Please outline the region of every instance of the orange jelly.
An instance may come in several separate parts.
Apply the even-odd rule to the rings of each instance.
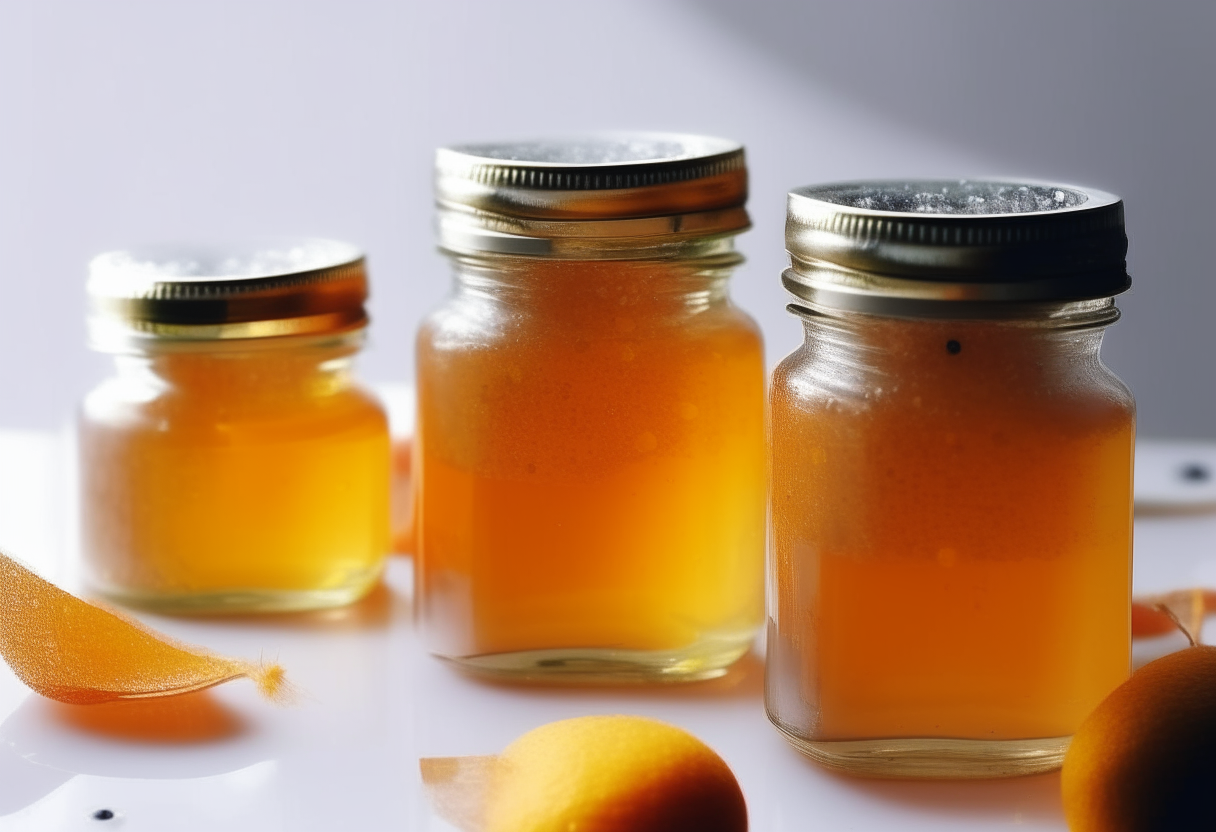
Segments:
[[[346,603],[364,594],[376,581],[388,548],[390,455],[387,423],[380,405],[352,381],[352,359],[362,339],[362,327],[344,318],[362,316],[359,285],[340,290],[343,281],[361,284],[361,260],[351,274],[318,267],[301,274],[205,277],[231,296],[225,315],[240,315],[243,301],[260,320],[217,322],[208,330],[196,323],[172,329],[165,319],[184,311],[127,307],[127,329],[140,313],[161,330],[115,345],[117,373],[86,397],[79,426],[82,489],[82,547],[93,585],[115,599],[170,611],[227,611],[297,609]],[[281,304],[284,312],[307,310],[310,303],[318,305],[309,321],[287,316],[261,320]],[[94,287],[94,298],[118,294],[117,287]],[[94,324],[104,339],[105,316]],[[329,299],[315,297],[319,290],[337,294]]]
[[[800,667],[801,686],[818,700],[817,736],[824,740],[876,737],[966,737],[998,739],[1066,736],[1128,673],[1130,505],[1133,411],[1122,388],[1098,374],[1068,391],[1071,366],[1060,367],[1039,332],[975,322],[906,322],[890,319],[870,322],[868,329],[884,347],[872,369],[893,383],[855,406],[828,403],[810,407],[776,393],[773,400],[774,525],[779,617],[803,624],[784,638],[815,645]],[[803,380],[787,365],[778,369],[773,388],[780,391]],[[815,554],[808,558],[794,541],[814,541]],[[962,348],[955,356],[945,348],[953,340]]]
[[[432,650],[477,670],[517,676],[596,676],[642,678],[697,678],[716,674],[746,650],[761,618],[764,519],[763,364],[761,339],[753,322],[730,303],[725,284],[736,258],[727,238],[649,251],[640,244],[583,257],[458,256],[454,298],[424,324],[418,339],[418,578],[420,614]]]
[[[759,581],[763,503],[763,370],[761,342],[754,325],[732,306],[688,311],[669,268],[613,263],[524,265],[519,277],[538,286],[529,294],[531,311],[495,349],[468,349],[447,339],[450,318],[441,314],[424,328],[419,340],[425,574],[429,606],[472,606],[465,649],[475,654],[586,647],[671,651],[719,636],[733,645],[751,635],[760,614]]]
[[[1093,708],[1129,674],[1133,405],[1129,392],[1098,358],[1103,326],[1116,316],[1109,299],[1014,304],[982,299],[966,304],[929,297],[870,307],[839,295],[840,270],[822,276],[795,240],[787,285],[799,299],[807,343],[775,370],[771,398],[773,597],[771,603],[768,697],[770,715],[798,748],[834,768],[894,776],[987,776],[1024,773],[1058,766],[1068,738]],[[947,215],[906,222],[966,227],[972,219]],[[1120,247],[1108,292],[1125,284]],[[948,271],[926,290],[957,290]],[[938,232],[936,245],[949,248],[950,235]],[[858,237],[888,233],[860,227]]]

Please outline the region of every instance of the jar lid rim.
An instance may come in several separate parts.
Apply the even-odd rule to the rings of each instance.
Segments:
[[[368,292],[365,257],[356,246],[333,240],[303,238],[220,244],[161,245],[106,252],[90,261],[87,289],[91,305],[90,324],[91,340],[100,349],[116,339],[216,340],[335,333],[367,325],[365,303]]]
[[[676,133],[610,132],[525,141],[458,145],[437,149],[435,159],[435,193],[439,216],[439,247],[456,252],[501,251],[503,233],[519,239],[511,248],[543,250],[544,246],[530,246],[527,241],[560,238],[619,241],[660,235],[692,237],[739,233],[751,224],[743,208],[749,195],[745,148],[737,142],[715,137]]]
[[[515,141],[459,144],[439,148],[436,152],[436,168],[443,172],[466,172],[469,165],[487,165],[508,168],[579,172],[585,171],[622,173],[636,169],[641,171],[675,163],[685,163],[695,171],[695,164],[726,156],[736,156],[744,151],[743,145],[737,141],[711,136],[678,133],[608,131]],[[528,184],[531,188],[552,187],[553,180],[538,179]],[[614,186],[606,182],[595,183],[589,180],[582,187],[607,188]]]
[[[786,246],[792,264],[785,280],[786,288],[805,301],[824,293],[880,298],[912,298],[943,301],[1045,301],[1109,297],[1126,290],[1131,283],[1126,270],[1126,241],[1122,200],[1112,194],[1091,188],[1030,180],[1000,179],[852,181],[810,186],[790,191],[787,201]]]

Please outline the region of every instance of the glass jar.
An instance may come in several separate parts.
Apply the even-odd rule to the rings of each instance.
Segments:
[[[1119,316],[1111,296],[1127,289],[1122,203],[1112,195],[1071,187],[1014,182],[856,182],[796,190],[790,194],[786,237],[792,265],[783,278],[805,330],[805,344],[777,367],[771,385],[771,576],[766,700],[769,716],[795,747],[831,768],[877,776],[978,777],[1033,773],[1057,768],[1078,723],[1129,673],[1132,488],[1134,405],[1130,392],[1098,358],[1103,329]]]
[[[377,401],[354,383],[351,364],[364,339],[366,279],[363,257],[355,248],[337,242],[311,240],[258,247],[213,249],[168,249],[104,254],[92,261],[89,288],[93,311],[89,326],[94,347],[114,354],[116,373],[87,395],[79,417],[83,557],[92,586],[113,600],[167,612],[235,612],[294,610],[347,604],[365,594],[378,578],[388,548],[390,451],[386,417]]]
[[[714,677],[748,650],[763,616],[764,463],[762,342],[755,323],[730,302],[726,283],[739,258],[732,237],[747,227],[744,151],[735,143],[692,136],[640,135],[442,149],[437,157],[440,246],[454,263],[455,293],[421,328],[417,351],[417,608],[425,639],[433,652],[475,672],[514,678],[675,680]]]

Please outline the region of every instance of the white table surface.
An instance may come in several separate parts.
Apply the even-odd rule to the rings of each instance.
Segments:
[[[1064,829],[1055,775],[982,782],[906,782],[857,780],[827,773],[793,751],[768,724],[762,708],[762,662],[749,656],[724,680],[670,688],[581,689],[517,688],[469,680],[420,650],[411,626],[409,561],[394,557],[382,593],[351,611],[248,620],[187,620],[141,615],[144,621],[176,637],[232,656],[273,658],[284,665],[297,692],[294,705],[282,708],[263,702],[245,680],[218,687],[212,694],[243,726],[226,738],[181,746],[106,739],[70,726],[57,707],[27,690],[6,668],[0,668],[0,829],[100,830],[451,830],[430,812],[421,790],[419,757],[496,753],[516,736],[549,720],[594,713],[641,713],[683,726],[713,746],[733,768],[746,795],[753,830],[901,830]],[[1211,445],[1143,442],[1138,457],[1138,483],[1145,482],[1152,513],[1138,517],[1135,581],[1138,592],[1216,583],[1216,449]],[[73,510],[70,438],[50,433],[0,431],[0,546],[57,582],[73,586]],[[1182,644],[1170,635],[1136,647],[1139,661]],[[1212,466],[1209,480],[1186,480],[1178,467],[1194,461]],[[91,817],[98,809],[111,809],[116,817],[102,821]]]

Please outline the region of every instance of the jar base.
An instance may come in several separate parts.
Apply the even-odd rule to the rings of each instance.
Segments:
[[[717,678],[725,675],[730,666],[749,651],[755,636],[750,633],[734,638],[717,637],[700,641],[690,646],[672,650],[630,650],[603,648],[564,648],[463,656],[438,656],[470,674],[496,680],[529,683],[586,684],[636,684],[693,682]]]
[[[346,606],[359,600],[373,588],[380,577],[382,570],[377,568],[340,587],[315,590],[238,589],[171,593],[139,591],[95,584],[91,588],[108,600],[121,605],[159,614],[176,615],[228,615],[300,612]]]
[[[796,735],[778,723],[778,728],[793,747],[826,768],[855,776],[900,779],[984,779],[1022,776],[1051,772],[1060,768],[1072,736],[1010,740],[979,740],[932,738],[905,738],[847,741],[812,741]]]

